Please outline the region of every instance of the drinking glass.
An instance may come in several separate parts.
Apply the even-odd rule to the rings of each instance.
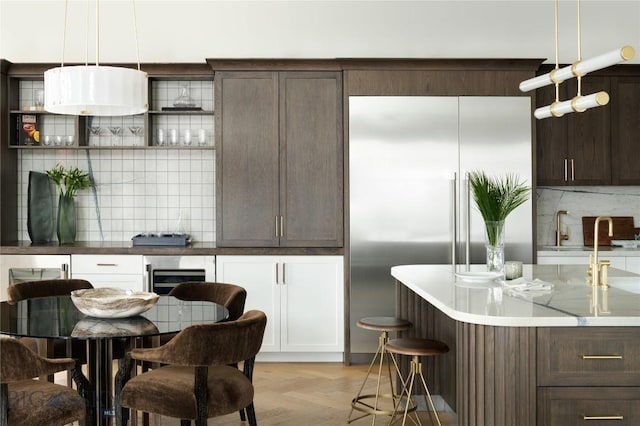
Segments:
[[[157,132],[157,145],[160,146],[164,146],[166,141],[165,137],[165,133],[164,129],[158,129]]]
[[[201,147],[202,146],[206,145],[206,130],[204,129],[199,129],[198,134],[198,143]]]
[[[138,135],[141,134],[142,128],[141,126],[129,126],[128,128],[131,133],[132,133],[133,137],[133,144],[134,146],[138,145],[137,140]]]
[[[178,144],[178,134],[177,129],[174,128],[169,130],[169,140],[170,144],[174,146]]]
[[[191,131],[190,129],[186,129],[184,132],[184,144],[187,145],[191,145],[191,140],[192,136]]]
[[[111,126],[110,125],[109,130],[113,136],[112,146],[113,145],[119,145],[119,136],[121,133],[122,128],[118,126]]]

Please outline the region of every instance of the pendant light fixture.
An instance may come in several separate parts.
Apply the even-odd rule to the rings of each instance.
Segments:
[[[555,24],[555,68],[549,73],[521,82],[519,87],[521,91],[525,92],[554,84],[556,93],[555,102],[547,106],[536,109],[534,114],[537,119],[542,119],[552,117],[560,117],[566,113],[577,112],[583,112],[590,108],[606,105],[609,101],[609,95],[604,91],[584,96],[581,93],[581,79],[586,74],[634,58],[635,50],[630,46],[625,46],[621,48],[584,61],[581,54],[581,7],[580,0],[577,0],[577,35],[578,57],[576,62],[569,66],[559,69],[558,26],[558,0],[555,0],[554,6]],[[577,95],[571,100],[560,102],[559,97],[559,84],[573,77],[577,78]]]
[[[45,102],[45,111],[58,114],[104,116],[117,116],[141,114],[148,110],[148,75],[140,70],[137,35],[135,1],[132,0],[135,41],[137,60],[137,69],[100,65],[99,10],[99,0],[95,0],[95,20],[96,58],[95,65],[89,65],[88,58],[88,46],[84,65],[66,66],[64,62],[67,22],[68,0],[65,0],[64,25],[62,55],[62,59],[60,67],[49,69],[44,74]],[[88,43],[89,24],[87,20],[87,47]],[[89,14],[89,8],[87,3],[87,17]]]

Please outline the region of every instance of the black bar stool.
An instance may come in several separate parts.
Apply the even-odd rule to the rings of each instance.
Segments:
[[[391,372],[391,362],[388,360],[394,356],[385,350],[386,344],[389,340],[389,332],[395,332],[409,329],[413,325],[409,321],[392,317],[380,317],[369,317],[360,319],[356,324],[359,328],[376,331],[380,332],[378,347],[361,387],[356,397],[352,399],[351,408],[347,422],[350,423],[365,417],[369,415],[373,415],[372,425],[375,425],[376,415],[391,416],[394,412],[392,408],[385,409],[379,405],[381,398],[391,399],[391,405],[395,408],[398,402],[399,398],[394,392]],[[363,394],[363,391],[368,381],[375,364],[378,363],[378,372],[376,386],[376,392],[369,394]],[[390,393],[380,393],[381,381],[383,374],[383,366],[386,358],[386,362]],[[354,410],[365,413],[353,419]],[[416,408],[415,404],[406,404],[413,405],[408,409],[413,412]],[[366,401],[373,399],[373,404]]]
[[[402,424],[404,426],[408,417],[412,410],[411,404],[405,404],[404,410],[400,407],[400,403],[403,399],[410,400],[415,381],[418,377],[423,388],[425,401],[432,409],[438,425],[442,426],[423,375],[420,357],[440,355],[448,352],[449,348],[445,343],[434,340],[419,338],[401,338],[388,341],[386,345],[386,351],[392,354],[408,355],[412,357],[410,364],[410,371],[406,380],[402,380],[403,384],[403,389],[395,405],[389,425],[393,423],[400,410],[403,411]],[[398,376],[402,378],[396,359],[392,357]],[[421,425],[420,420],[415,412],[415,420],[411,419],[414,424]]]

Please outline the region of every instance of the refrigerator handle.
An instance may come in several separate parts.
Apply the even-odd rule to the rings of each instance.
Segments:
[[[471,196],[470,194],[469,175],[467,171],[465,174],[464,186],[465,194],[465,217],[466,227],[465,250],[466,270],[469,271],[470,269],[470,254],[471,232],[470,225],[471,227],[471,215],[470,211],[471,207],[471,202],[470,200]]]
[[[457,197],[458,175],[454,172],[453,176],[452,185],[452,230],[451,259],[452,267],[454,271],[456,266],[457,258],[457,250],[456,250],[458,238],[457,217],[458,217],[457,206]]]

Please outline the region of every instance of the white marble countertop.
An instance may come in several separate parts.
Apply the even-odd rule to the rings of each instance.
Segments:
[[[593,253],[593,247],[589,246],[562,246],[559,248],[551,246],[539,246],[537,250],[538,256],[565,257],[588,257],[589,253]],[[640,248],[627,248],[611,246],[604,246],[599,248],[599,257],[629,257],[640,256]]]
[[[451,265],[404,265],[391,267],[391,275],[454,320],[483,325],[517,327],[592,326],[640,326],[640,275],[613,268],[609,271],[611,286],[605,290],[593,287],[586,283],[586,269],[584,265],[523,265],[523,278],[528,281],[536,279],[553,284],[553,289],[545,292],[518,292],[506,287],[503,280],[483,282],[467,282],[456,276],[454,272],[463,272],[463,265],[454,270]],[[486,271],[485,265],[472,265],[471,271]]]

